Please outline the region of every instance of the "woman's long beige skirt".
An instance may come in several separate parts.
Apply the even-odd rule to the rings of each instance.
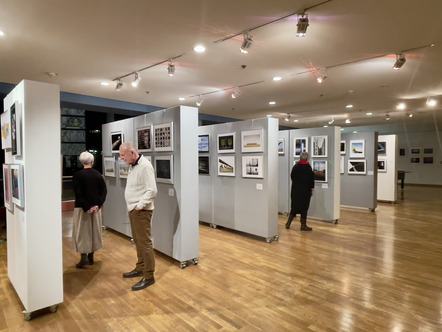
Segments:
[[[75,208],[73,215],[73,232],[72,236],[74,244],[74,250],[79,253],[83,253],[85,254],[94,252],[102,248],[102,213],[101,209],[94,213],[90,213],[84,212],[82,208]]]

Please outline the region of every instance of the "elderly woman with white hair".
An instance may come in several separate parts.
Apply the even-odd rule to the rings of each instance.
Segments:
[[[78,268],[83,268],[87,265],[94,265],[94,252],[102,248],[102,218],[101,207],[106,199],[107,189],[104,179],[101,173],[92,168],[94,163],[94,156],[87,151],[80,154],[79,159],[84,168],[74,173],[73,184],[75,196],[75,207],[73,217],[73,238],[75,251],[81,254],[81,261],[75,266]]]

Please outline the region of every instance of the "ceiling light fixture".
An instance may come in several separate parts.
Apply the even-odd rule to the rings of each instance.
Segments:
[[[351,109],[349,108],[353,108],[353,105],[352,104],[348,104],[347,106],[346,104],[346,108]]]
[[[368,116],[370,116],[374,113],[370,112],[367,112],[366,115]]]
[[[328,77],[326,73],[325,72],[320,75],[322,76],[317,77],[316,80],[318,84],[319,84],[323,83],[326,78],[327,80],[327,76]]]
[[[181,101],[185,101],[187,99],[184,97],[179,97],[178,99]]]
[[[202,53],[205,52],[205,47],[202,45],[197,45],[194,47],[194,51],[198,53]]]
[[[334,120],[333,116],[332,119],[328,122],[330,125],[333,124]]]
[[[175,72],[175,67],[171,61],[170,61],[167,69],[168,73],[169,78],[170,77],[173,77]]]
[[[406,104],[402,102],[398,104],[397,103],[396,109],[399,110],[405,110],[406,108]]]
[[[117,91],[121,91],[121,90],[123,86],[123,82],[120,80],[118,80],[116,85],[116,89]]]
[[[297,32],[296,36],[299,37],[305,37],[307,29],[307,28],[309,25],[308,15],[304,13],[299,16],[298,15]]]
[[[298,119],[294,119],[296,120],[294,120],[292,121],[296,123],[300,121]]]
[[[138,72],[135,72],[135,76],[134,81],[130,84],[134,87],[137,87],[140,81],[141,81],[141,77]]]
[[[283,119],[287,122],[290,121],[291,116],[289,114]]]
[[[350,119],[346,119],[345,123],[348,124],[352,123],[351,122]]]
[[[426,102],[427,106],[432,107],[433,107],[437,105],[437,100],[436,100],[432,98],[428,98]]]
[[[407,115],[409,118],[413,117],[413,114],[411,113],[407,113]]]
[[[390,115],[387,113],[385,116],[385,120],[389,121],[390,119]]]
[[[235,99],[238,97],[239,97],[240,93],[238,86],[237,88],[236,86],[235,90],[231,95],[232,98]]]
[[[396,62],[394,64],[393,69],[398,70],[404,65],[406,61],[405,57],[402,53],[400,54],[396,54]]]
[[[0,30],[0,36],[4,36],[4,32]]]
[[[282,77],[278,76],[274,76],[276,77],[273,77],[273,81],[278,81],[282,80]]]
[[[251,48],[251,47],[253,43],[252,36],[249,35],[248,32],[245,32],[244,35],[244,39],[240,48],[240,52],[243,54],[247,54],[248,53],[248,49]]]
[[[197,102],[196,103],[196,104],[198,107],[201,106],[204,101],[201,97],[200,95],[199,98]]]
[[[271,101],[270,100],[269,105],[274,105],[277,103],[275,101]]]
[[[109,86],[109,82],[102,81],[101,83],[100,81],[100,85],[103,86]]]

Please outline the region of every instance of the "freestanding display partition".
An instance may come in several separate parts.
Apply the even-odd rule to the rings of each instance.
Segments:
[[[7,245],[8,275],[25,309],[23,313],[26,320],[30,320],[32,312],[49,307],[52,312],[56,311],[59,304],[63,302],[62,230],[61,213],[60,121],[60,91],[57,85],[22,80],[4,99],[4,111],[9,114],[9,123],[10,133],[2,143],[5,153],[4,173],[9,179],[9,187],[5,188],[7,211]],[[2,116],[2,127],[7,120],[7,116]]]
[[[378,135],[377,162],[377,200],[396,203],[397,199],[397,167],[398,145],[397,135]]]

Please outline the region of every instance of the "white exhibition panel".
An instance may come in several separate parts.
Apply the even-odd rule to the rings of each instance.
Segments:
[[[119,153],[112,153],[110,136],[114,132],[123,132],[124,142],[135,142],[137,129],[145,127],[158,125],[172,123],[173,151],[155,151],[141,152],[144,156],[152,158],[152,163],[155,169],[155,158],[169,157],[173,158],[173,183],[163,183],[157,182],[158,195],[154,202],[155,207],[152,222],[152,235],[154,248],[159,251],[181,262],[197,258],[199,254],[198,191],[198,154],[197,150],[198,144],[198,109],[191,107],[180,106],[174,108],[158,111],[132,118],[102,125],[103,151],[103,157],[113,157],[118,165]],[[117,175],[113,177],[106,176],[105,180],[108,188],[108,195],[104,207],[104,224],[108,227],[128,236],[131,236],[130,225],[124,195],[126,180]]]
[[[199,127],[199,135],[210,134],[210,152],[198,154],[209,158],[210,174],[200,174],[199,178],[200,196],[199,201],[200,221],[240,231],[262,237],[269,238],[278,236],[278,190],[277,186],[278,180],[278,161],[277,156],[278,120],[265,118]],[[253,152],[242,151],[242,134],[250,131],[261,131],[262,145],[261,151]],[[262,165],[262,176],[256,177],[244,177],[243,158],[250,157],[258,157]],[[219,153],[218,148],[218,135],[235,134],[234,151],[227,153]],[[218,158],[224,158],[234,161],[235,176],[225,176],[219,175]]]
[[[289,130],[278,131],[278,146],[282,143],[282,151],[278,151],[278,212],[284,213],[288,213],[290,209],[290,194],[291,186],[290,175],[292,164],[289,162],[290,158],[290,149]],[[287,174],[289,174],[289,178],[287,178]]]
[[[378,144],[381,144],[382,151],[378,150],[378,161],[382,162],[382,169],[378,169],[377,182],[377,200],[384,201],[395,202],[397,199],[397,166],[398,144],[397,135],[378,135]],[[382,144],[385,143],[385,146]]]
[[[4,100],[4,109],[8,110],[15,101],[18,106],[18,122],[21,127],[21,156],[13,155],[10,149],[5,151],[5,163],[22,165],[24,172],[24,207],[19,207],[15,205],[12,211],[7,209],[7,233],[8,275],[27,313],[62,303],[63,299],[62,233],[61,200],[60,119],[60,91],[57,85],[22,80]]]

